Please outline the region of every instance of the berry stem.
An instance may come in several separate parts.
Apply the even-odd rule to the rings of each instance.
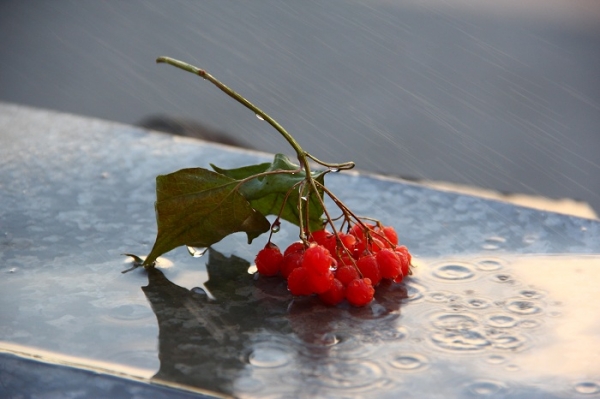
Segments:
[[[251,102],[204,70],[182,61],[170,57],[162,56],[156,59],[156,63],[166,63],[199,76],[212,83],[225,93],[249,109],[262,119],[268,123],[284,137],[292,147],[296,153],[301,166],[306,172],[307,176],[307,180],[312,180],[308,158],[332,170],[342,170],[354,168],[354,162],[347,162],[338,164],[334,163],[326,163],[307,153],[293,137],[275,120]]]
[[[348,170],[354,168],[355,164],[354,162],[350,161],[351,162],[339,163],[328,163],[320,160],[308,153],[306,153],[306,156],[314,161],[319,164],[326,167],[331,171]]]
[[[206,80],[208,80],[228,95],[252,111],[278,131],[288,142],[296,152],[303,167],[306,162],[306,153],[295,139],[276,121],[252,103],[235,91],[224,84],[207,72],[190,64],[168,57],[162,56],[157,58],[156,63],[166,63],[199,76]],[[308,176],[310,171],[305,169]]]

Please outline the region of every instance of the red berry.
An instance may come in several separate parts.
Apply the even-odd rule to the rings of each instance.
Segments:
[[[357,239],[358,240],[365,240],[365,231],[362,225],[358,224],[356,224],[351,227],[348,234],[354,235]],[[373,230],[374,226],[369,224],[365,224],[367,230]]]
[[[376,260],[379,267],[382,278],[394,279],[402,274],[401,267],[402,263],[399,256],[397,252],[387,248],[384,248],[376,254]]]
[[[408,250],[406,246],[397,246],[394,250],[397,252],[404,254],[406,256],[409,263],[410,264],[412,260],[412,257]]]
[[[390,226],[387,226],[383,227],[382,231],[385,237],[390,241],[395,247],[398,243],[398,237],[396,232],[394,228]]]
[[[332,263],[332,259],[329,251],[324,247],[320,245],[311,244],[304,253],[303,261],[302,266],[314,272],[319,274],[323,274],[329,270]]]
[[[358,271],[354,265],[346,265],[339,267],[336,271],[335,275],[338,280],[345,286],[349,284],[353,280],[360,278]]]
[[[320,245],[325,246],[327,246],[327,244],[332,238],[333,240],[333,234],[332,234],[328,231],[324,229],[319,231],[311,232],[310,234],[309,241],[311,242],[315,242]]]
[[[318,294],[324,293],[330,289],[334,279],[334,274],[329,270],[324,274],[313,272],[309,270],[307,272],[307,279],[308,285],[311,291]]]
[[[370,281],[367,277],[362,279],[356,279],[351,282],[346,288],[346,297],[348,301],[351,304],[355,306],[363,306],[371,302],[375,291]]]
[[[345,298],[346,290],[343,284],[338,280],[334,279],[331,286],[329,290],[319,295],[320,300],[329,306],[334,306],[342,302]]]
[[[369,246],[368,247],[369,250],[373,252],[377,252],[384,248],[388,247],[387,246],[383,241],[378,238],[374,237],[371,237],[371,241]]]
[[[342,254],[342,256],[341,256],[337,259],[339,267],[347,265],[352,265],[352,267],[355,263],[355,262],[354,258],[346,254]]]
[[[308,272],[304,267],[299,267],[292,270],[287,280],[289,290],[293,295],[297,296],[310,295],[313,293],[310,288],[308,282]]]
[[[276,245],[272,243],[268,243],[262,250],[260,250],[255,259],[255,263],[259,273],[265,276],[272,276],[276,275],[279,271],[280,265],[283,259],[283,255],[281,253],[279,249]]]
[[[400,246],[395,248],[396,253],[399,255],[401,262],[401,271],[403,275],[404,276],[405,276],[409,275],[410,271],[410,267],[412,259],[412,257],[408,250],[405,246]]]
[[[303,254],[302,252],[292,252],[292,253],[285,255],[281,264],[280,265],[280,272],[283,277],[287,279],[292,271],[294,269],[302,266]]]
[[[381,278],[381,273],[375,257],[374,255],[367,255],[360,258],[357,262],[357,266],[361,273],[364,278],[369,278],[373,286],[375,286],[380,282]]]
[[[362,256],[365,252],[367,248],[366,240],[362,239],[357,239],[356,243],[355,244],[353,252],[353,256],[357,259]]]
[[[355,245],[357,241],[356,237],[350,234],[340,233],[339,232],[339,236],[340,240],[347,250],[351,253],[353,252]],[[345,253],[345,251],[343,251],[340,247],[341,253]]]
[[[284,256],[286,256],[292,253],[297,252],[303,252],[305,248],[304,244],[301,242],[295,242],[289,245],[284,252]]]

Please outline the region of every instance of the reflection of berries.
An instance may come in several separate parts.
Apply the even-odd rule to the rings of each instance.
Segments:
[[[255,261],[256,266],[260,274],[266,276],[272,276],[276,275],[279,271],[280,265],[283,259],[283,255],[281,253],[279,249],[276,245],[272,243],[268,243],[257,255]]]
[[[326,305],[334,306],[342,302],[345,298],[346,294],[346,290],[343,284],[338,280],[334,279],[331,286],[329,290],[319,295],[319,297]]]
[[[345,299],[354,306],[364,306],[373,300],[375,289],[383,278],[389,285],[392,280],[397,283],[410,274],[411,255],[405,246],[398,246],[398,237],[393,227],[388,226],[364,224],[355,224],[349,228],[347,233],[339,232],[337,237],[325,229],[309,233],[307,242],[296,242],[291,244],[282,255],[276,245],[270,243],[256,256],[256,263],[260,274],[270,276],[278,273],[287,279],[288,290],[295,296],[305,296],[317,294],[323,303],[332,306],[337,305]]]
[[[302,267],[298,267],[293,270],[290,274],[288,278],[288,288],[292,294],[297,296],[310,295],[313,293],[309,288],[308,279],[308,271]]]

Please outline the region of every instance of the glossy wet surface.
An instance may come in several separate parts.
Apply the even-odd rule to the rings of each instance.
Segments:
[[[248,271],[255,254],[267,238],[260,237],[249,247],[242,235],[231,236],[200,257],[191,257],[184,247],[167,254],[151,273],[138,269],[122,274],[132,264],[122,253],[147,254],[154,238],[154,176],[184,167],[214,164],[232,167],[267,159],[264,155],[143,132],[126,126],[4,105],[0,107],[0,229],[0,349],[5,352],[40,356],[47,361],[109,370],[156,381],[166,381],[244,397],[462,397],[467,398],[600,397],[600,323],[596,309],[600,294],[596,288],[600,270],[600,224],[596,221],[573,218],[470,197],[441,192],[402,182],[346,173],[332,175],[327,184],[356,212],[377,217],[394,226],[415,256],[415,274],[404,284],[380,287],[376,300],[366,308],[326,308],[310,298],[292,299],[279,279],[256,279]],[[283,246],[295,239],[295,230],[284,224],[274,240]],[[4,376],[0,390],[22,386]]]

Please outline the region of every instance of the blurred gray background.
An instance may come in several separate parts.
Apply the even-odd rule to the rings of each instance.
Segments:
[[[505,191],[584,200],[600,212],[600,2],[596,0],[468,0],[446,1],[439,0],[217,1],[65,1],[1,1],[0,8],[0,100],[136,124],[156,115],[196,122],[231,136],[232,140],[263,151],[291,153],[285,142],[272,129],[207,82],[169,66],[154,64],[156,56],[167,55],[201,66],[258,105],[288,129],[309,152],[330,162],[354,160],[362,170],[419,179],[442,180]]]

